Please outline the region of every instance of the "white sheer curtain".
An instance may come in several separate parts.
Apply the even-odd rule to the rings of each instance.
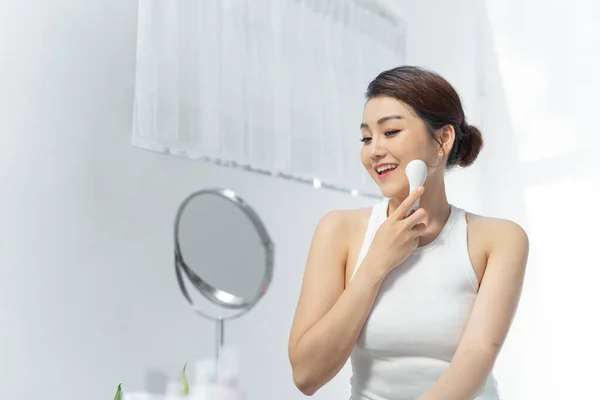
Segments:
[[[372,3],[364,1],[269,0],[140,0],[139,7],[137,61],[133,134],[133,146],[190,158],[205,158],[311,181],[315,178],[339,187],[368,193],[373,187],[359,163],[360,133],[359,129],[366,85],[382,70],[402,64],[404,53],[404,23],[397,16],[391,17]]]

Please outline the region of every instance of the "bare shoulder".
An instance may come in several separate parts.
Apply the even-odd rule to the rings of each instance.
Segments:
[[[506,219],[483,216],[471,213],[467,213],[467,220],[469,228],[469,236],[473,237],[476,242],[486,250],[487,256],[496,249],[517,246],[524,247],[528,247],[529,241],[526,231],[516,222]]]
[[[362,208],[341,211],[346,214],[345,215],[346,220],[350,227],[352,232],[359,230],[359,225],[366,225],[370,216],[372,211],[372,207],[366,207]]]
[[[352,253],[357,232],[361,230],[361,227],[366,227],[370,214],[370,208],[360,208],[362,209],[340,210],[333,210],[326,213],[320,220],[316,228],[314,236],[314,240],[319,241],[326,241],[329,245],[333,245],[338,249],[343,249],[347,254]]]
[[[315,235],[315,239],[329,242],[329,246],[333,246],[338,249],[343,251],[344,255],[344,281],[346,287],[356,265],[370,216],[372,211],[372,207],[367,207],[356,209],[331,211],[324,215],[320,222]],[[320,237],[323,239],[316,239]]]
[[[326,213],[321,219],[317,227],[317,230],[329,233],[343,234],[345,236],[351,236],[353,231],[355,231],[358,225],[367,221],[370,215],[371,208],[359,208],[361,209],[339,210],[333,210]]]

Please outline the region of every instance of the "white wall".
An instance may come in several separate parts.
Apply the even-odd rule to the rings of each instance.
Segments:
[[[516,215],[527,229],[530,237],[530,259],[521,307],[499,369],[505,379],[504,392],[509,399],[541,399],[592,398],[597,391],[595,359],[600,353],[600,328],[595,317],[600,296],[596,288],[599,279],[596,234],[600,218],[598,209],[600,170],[596,161],[599,138],[594,117],[597,111],[600,80],[595,72],[600,69],[600,29],[596,23],[600,7],[597,1],[579,0],[571,2],[531,0],[523,1],[501,1],[489,0],[485,2],[484,16],[488,24],[486,35],[490,41],[483,58],[489,95],[486,104],[486,117],[494,128],[494,147],[497,151],[493,165],[494,180],[488,186],[488,205],[500,215]]]
[[[0,313],[0,391],[2,398],[59,400],[84,397],[88,400],[112,399],[116,385],[122,381],[127,389],[144,389],[147,371],[154,368],[176,373],[184,362],[212,354],[213,326],[192,314],[177,289],[173,273],[171,225],[178,204],[190,191],[209,186],[226,186],[241,194],[260,214],[278,247],[274,283],[263,302],[249,315],[231,324],[226,338],[241,349],[248,399],[291,399],[303,397],[294,389],[287,360],[287,337],[309,242],[316,222],[328,209],[361,207],[371,201],[137,150],[130,147],[137,4],[134,0],[116,2],[57,0],[49,1],[0,3]],[[473,60],[470,51],[467,6],[430,13],[425,3],[411,11],[409,62],[431,64],[456,84],[471,108],[475,106],[470,97],[475,91],[470,79]],[[481,175],[477,168],[450,174],[450,199],[458,205],[477,211],[484,206],[477,190]],[[314,398],[326,399],[347,397],[347,369]],[[440,48],[463,42],[457,53],[434,53],[429,48],[437,43]],[[437,35],[424,25],[427,21],[445,33]],[[455,30],[453,17],[462,18],[462,29]],[[450,63],[455,57],[461,59],[461,65]]]

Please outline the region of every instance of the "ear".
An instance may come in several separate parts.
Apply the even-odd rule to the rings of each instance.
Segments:
[[[449,155],[455,140],[455,128],[451,125],[447,125],[443,127],[438,131],[438,142],[440,146],[438,153],[439,158],[444,158]]]

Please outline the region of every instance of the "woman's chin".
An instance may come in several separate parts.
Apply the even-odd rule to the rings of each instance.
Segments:
[[[405,185],[400,183],[395,184],[391,182],[388,182],[384,184],[378,184],[382,195],[386,198],[403,198],[407,197],[409,188]]]

